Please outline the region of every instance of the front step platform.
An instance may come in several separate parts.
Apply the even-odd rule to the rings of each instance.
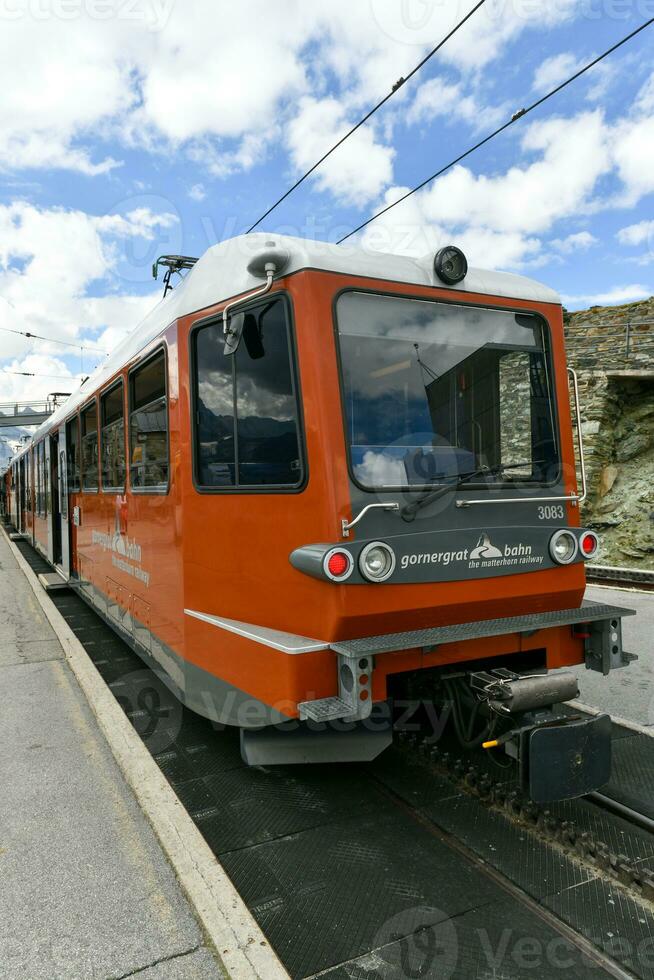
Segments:
[[[25,537],[22,533],[18,532],[9,532],[9,539],[14,542],[21,541],[25,539]]]
[[[69,588],[69,584],[57,571],[40,573],[38,576],[39,581],[45,591],[49,593],[64,590]]]
[[[579,608],[539,613],[418,630],[334,642],[330,644],[332,650],[352,658],[419,648],[431,648],[444,644],[515,633],[531,634],[541,630],[566,625],[604,620],[635,615],[635,610],[585,600]]]
[[[304,721],[309,720],[316,722],[327,722],[345,718],[352,715],[352,707],[346,701],[339,697],[336,696],[312,701],[298,703],[298,707],[300,719]]]

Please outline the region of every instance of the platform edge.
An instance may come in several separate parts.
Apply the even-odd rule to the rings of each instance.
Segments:
[[[644,735],[654,738],[654,725],[648,726],[615,715],[611,713],[611,719],[613,723],[621,727],[627,728],[635,733]],[[572,707],[594,716],[605,713],[605,709],[601,709],[593,706],[588,705],[577,699],[566,702]]]
[[[233,980],[291,980],[287,972],[229,878],[145,747],[81,644],[52,602],[15,543],[6,535],[9,546],[62,646],[68,662],[122,773],[150,824],[192,908],[227,975]]]

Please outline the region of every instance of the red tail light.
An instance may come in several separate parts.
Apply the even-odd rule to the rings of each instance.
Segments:
[[[341,552],[336,552],[330,557],[328,564],[328,568],[332,575],[339,578],[347,569],[349,564],[345,554]]]
[[[597,536],[594,532],[585,532],[582,536],[580,543],[581,551],[585,558],[590,558],[594,556],[598,549],[599,545],[599,540]]]
[[[334,581],[343,581],[349,577],[353,569],[353,558],[349,552],[341,549],[334,549],[326,554],[323,560],[324,571],[328,578]]]

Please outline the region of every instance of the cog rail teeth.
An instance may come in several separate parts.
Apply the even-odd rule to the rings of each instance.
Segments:
[[[523,793],[506,783],[495,780],[487,770],[463,757],[444,751],[419,734],[400,732],[399,743],[400,749],[416,756],[425,767],[443,774],[466,793],[477,798],[482,804],[501,810],[510,820],[517,820],[529,830],[538,834],[539,840],[544,840],[561,848],[577,860],[610,878],[638,900],[654,904],[654,868],[644,867],[624,854],[617,854],[603,841],[598,839],[589,831],[580,831],[572,820],[560,819],[547,808],[535,803]]]

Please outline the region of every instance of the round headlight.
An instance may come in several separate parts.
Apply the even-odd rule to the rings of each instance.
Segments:
[[[439,250],[436,254],[434,260],[434,269],[437,276],[444,282],[449,285],[455,285],[464,279],[468,271],[468,266],[466,258],[463,252],[457,246],[449,245]]]
[[[363,549],[359,557],[359,569],[364,577],[373,582],[382,582],[389,578],[395,568],[395,555],[392,549],[386,544],[382,542],[372,542]]]
[[[551,537],[549,548],[552,559],[559,564],[569,564],[577,557],[578,546],[577,538],[570,532],[566,530],[559,530]]]

